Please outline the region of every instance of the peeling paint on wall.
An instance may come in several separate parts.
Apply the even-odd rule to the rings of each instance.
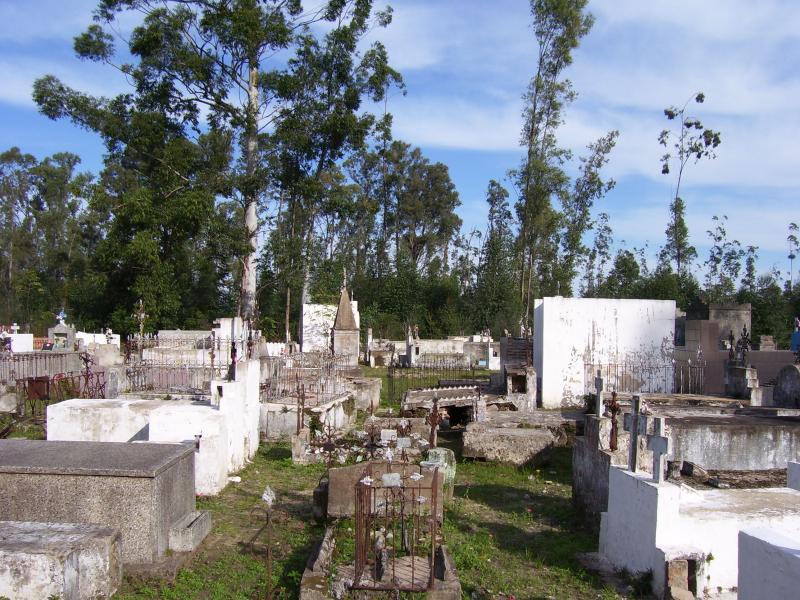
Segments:
[[[628,363],[644,366],[665,364],[672,360],[675,310],[675,301],[656,300],[572,298],[552,297],[536,301],[534,308],[534,364],[542,380],[542,405],[546,408],[582,405],[587,378],[584,365]]]

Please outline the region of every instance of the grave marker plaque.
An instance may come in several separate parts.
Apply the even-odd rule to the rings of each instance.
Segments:
[[[381,442],[387,442],[396,441],[398,437],[396,429],[381,429]]]

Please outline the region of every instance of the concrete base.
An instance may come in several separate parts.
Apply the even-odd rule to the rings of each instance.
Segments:
[[[0,521],[0,596],[14,600],[57,597],[67,600],[95,600],[101,598],[110,598],[116,591],[121,581],[122,573],[120,554],[120,535],[118,530],[98,525],[62,523],[42,523],[7,521]]]
[[[302,578],[299,596],[301,600],[323,600],[334,597],[338,598],[353,591],[348,588],[353,581],[340,575],[331,582],[329,577],[333,553],[336,543],[334,535],[335,529],[329,526],[322,541],[316,545],[308,559]],[[433,584],[430,590],[421,593],[426,600],[460,600],[462,596],[460,583],[454,565],[446,547],[442,545],[436,549],[434,570],[435,574]],[[375,594],[386,594],[376,591],[359,591],[359,597],[371,597]],[[348,571],[352,571],[351,565]]]
[[[785,488],[731,489],[727,490],[694,490],[669,483],[655,484],[648,475],[610,467],[608,510],[602,514],[599,541],[600,553],[618,569],[625,569],[630,573],[652,573],[652,590],[660,599],[674,582],[668,579],[676,574],[669,569],[682,560],[694,565],[688,569],[689,580],[685,586],[705,598],[731,598],[737,587],[737,565],[750,559],[738,555],[739,531],[753,527],[764,527],[779,530],[784,534],[800,538],[800,492]],[[765,569],[763,561],[756,564],[761,571]],[[766,595],[757,597],[771,598],[783,596]]]
[[[738,559],[738,600],[754,600],[796,597],[798,581],[800,581],[800,541],[786,536],[773,530],[764,528],[750,528],[739,532],[738,542],[739,546]]]
[[[196,549],[211,530],[212,526],[212,521],[210,512],[206,511],[202,511],[188,514],[171,528],[169,534],[169,549],[178,552],[191,552]]]
[[[382,381],[380,378],[362,377],[355,377],[347,380],[346,383],[347,390],[351,393],[354,399],[356,408],[362,411],[371,413],[378,409],[382,385]]]

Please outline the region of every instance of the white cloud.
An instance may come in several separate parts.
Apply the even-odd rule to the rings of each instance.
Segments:
[[[53,74],[66,84],[89,94],[101,96],[110,96],[119,93],[125,89],[126,83],[123,76],[104,65],[81,63],[75,60],[62,63],[57,61],[25,56],[7,55],[0,59],[0,78],[4,83],[0,88],[0,101],[21,106],[33,107],[32,92],[33,82],[44,75]]]
[[[753,2],[749,0],[672,0],[616,0],[612,2],[595,0],[590,5],[590,10],[597,16],[597,26],[601,28],[627,28],[649,26],[662,30],[681,31],[712,41],[742,41],[762,38],[768,36],[773,39],[780,37],[798,37],[796,25],[800,17],[800,5],[793,1],[765,1]]]
[[[393,113],[396,136],[420,146],[494,151],[513,150],[520,148],[517,143],[522,122],[520,114],[521,102],[496,103],[490,111],[482,104],[457,96],[409,96],[390,103],[389,110]]]
[[[0,29],[0,41],[11,42],[18,44],[48,40],[69,40],[84,29],[90,21],[92,9],[98,4],[95,0],[35,0],[26,2],[4,2],[0,4],[0,21],[3,25]]]

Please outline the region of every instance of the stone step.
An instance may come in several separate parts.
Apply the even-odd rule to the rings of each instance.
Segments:
[[[210,531],[212,526],[212,519],[209,511],[197,511],[187,515],[170,529],[169,536],[169,548],[174,551],[179,552],[190,552],[195,550]]]

